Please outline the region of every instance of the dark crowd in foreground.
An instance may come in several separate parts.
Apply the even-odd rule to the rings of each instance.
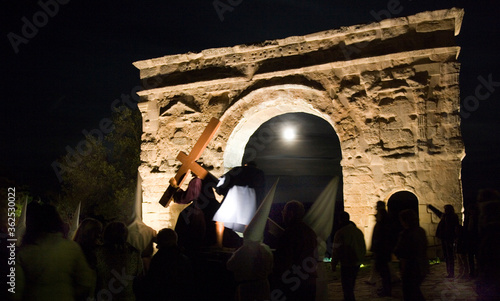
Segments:
[[[196,201],[186,208],[189,218],[183,219],[182,214],[175,229],[162,229],[158,233],[137,220],[133,226],[120,222],[111,222],[104,225],[96,219],[86,217],[73,235],[69,233],[54,206],[33,202],[28,206],[25,232],[19,245],[13,250],[7,240],[7,225],[2,225],[1,241],[2,263],[2,300],[234,300],[316,300],[322,293],[320,264],[323,260],[318,253],[319,244],[314,233],[302,220],[305,210],[301,203],[292,200],[283,207],[283,233],[265,242],[246,240],[226,228],[222,246],[217,244],[213,222],[206,216],[207,212]],[[365,247],[363,234],[349,218],[348,212],[341,212],[339,226],[336,230],[326,254],[333,260],[329,266],[333,271],[340,267],[340,279],[344,300],[356,300],[356,281],[361,263],[371,259],[372,273],[367,283],[378,277],[376,293],[379,297],[391,297],[395,277],[401,282],[403,300],[425,300],[420,287],[429,272],[428,244],[426,236],[434,235],[441,241],[446,271],[445,279],[473,279],[477,300],[500,300],[500,192],[493,190],[484,190],[479,193],[477,202],[465,208],[465,220],[461,222],[452,205],[446,205],[443,209],[428,206],[440,219],[436,233],[427,233],[419,226],[417,214],[409,209],[400,212],[397,221],[387,214],[385,202],[376,202],[376,222],[369,247]],[[7,258],[15,259],[15,284],[10,281],[11,265]],[[398,271],[390,269],[395,257],[398,263]],[[272,232],[268,224],[266,232]]]

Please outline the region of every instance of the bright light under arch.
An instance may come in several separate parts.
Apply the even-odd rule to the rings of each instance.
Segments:
[[[291,127],[288,127],[284,129],[283,134],[283,138],[288,141],[294,140],[296,136],[296,134],[295,129]]]

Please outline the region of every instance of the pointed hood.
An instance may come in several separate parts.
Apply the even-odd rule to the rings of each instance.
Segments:
[[[339,177],[337,176],[332,179],[310,208],[304,218],[304,222],[315,231],[318,238],[319,256],[323,256],[326,251],[326,241],[331,233],[333,227],[336,198],[338,189]]]
[[[79,219],[81,208],[81,203],[80,201],[76,209],[70,222],[70,226],[68,234],[68,238],[72,240],[78,228],[79,224]]]
[[[26,220],[27,212],[28,198],[27,196],[23,205],[20,217],[16,226],[17,245],[21,245],[22,239],[26,231]]]
[[[326,240],[330,234],[333,226],[333,222],[335,207],[336,198],[338,187],[339,177],[334,177],[329,183],[310,208],[304,218],[304,222],[308,225],[315,231],[317,236],[324,240]]]
[[[130,222],[127,226],[128,230],[128,234],[127,241],[129,243],[137,249],[142,252],[147,249],[152,247],[152,241],[155,236],[156,238],[156,231],[152,228],[145,224],[142,220],[142,179],[138,171],[137,177],[137,181],[133,211],[131,215]],[[174,203],[170,204],[173,205]]]
[[[276,189],[279,179],[278,178],[266,196],[257,210],[254,216],[248,225],[243,234],[245,240],[259,242],[263,241],[265,227],[267,222],[271,207],[273,202]]]

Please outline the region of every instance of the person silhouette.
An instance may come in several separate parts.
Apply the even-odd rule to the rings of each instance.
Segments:
[[[55,207],[51,205],[32,202],[29,207],[26,223],[26,230],[22,244],[16,257],[16,285],[15,300],[82,300],[90,296],[94,284],[95,278],[80,247],[76,242],[63,238],[63,223]]]
[[[302,203],[293,200],[286,203],[282,213],[285,229],[277,244],[274,256],[274,268],[272,277],[273,287],[283,294],[287,300],[295,300],[300,301],[315,300],[316,296],[317,263],[318,243],[316,234],[303,220],[305,213],[305,209]],[[297,281],[290,281],[291,278]]]
[[[364,258],[366,254],[366,248],[364,236],[361,230],[357,228],[355,224],[350,221],[350,217],[348,213],[344,211],[339,216],[341,228],[335,233],[334,238],[332,252],[332,256],[331,267],[334,272],[338,263],[340,262],[341,268],[341,281],[345,301],[354,301],[355,297],[354,293],[355,283],[359,270],[361,262]]]
[[[133,290],[135,278],[143,275],[144,269],[140,251],[135,248],[127,242],[128,232],[127,226],[122,222],[112,222],[105,226],[103,237],[104,243],[96,249],[96,272],[97,276],[96,289],[96,296],[97,300],[102,300],[106,298],[116,300],[135,300],[135,295]],[[115,283],[111,290],[110,283]],[[122,281],[118,281],[116,277],[120,277]],[[120,276],[125,274],[126,277]]]
[[[79,244],[85,256],[90,267],[95,270],[97,258],[95,253],[98,246],[102,244],[102,236],[103,226],[101,222],[95,219],[91,218],[87,218],[82,221],[77,230],[74,236],[73,240]]]
[[[429,262],[427,256],[427,248],[428,244],[425,230],[419,226],[418,217],[415,211],[409,209],[399,212],[399,219],[404,229],[400,234],[398,241],[394,250],[394,252],[400,261],[401,278],[403,291],[403,297],[405,301],[420,301],[425,299],[421,291],[420,287],[425,277],[429,272]]]
[[[391,223],[383,201],[378,201],[376,204],[376,223],[373,230],[371,250],[374,255],[375,270],[379,273],[382,281],[382,287],[377,290],[378,296],[390,296],[392,288],[391,281],[391,275],[389,265],[394,245],[395,244],[391,227]]]
[[[468,260],[469,268],[469,277],[474,278],[477,274],[476,264],[477,258],[477,254],[479,242],[479,210],[476,202],[468,206],[465,212],[465,220],[464,224],[465,238],[465,243],[467,251]]]
[[[173,229],[165,228],[159,231],[157,235],[157,246],[158,250],[152,258],[149,271],[141,282],[139,295],[141,300],[175,301],[180,300],[184,301],[193,300],[194,293],[192,287],[194,280],[194,274],[191,260],[184,254],[178,246],[178,237],[176,233]]]
[[[226,263],[227,270],[232,271],[237,284],[235,300],[239,301],[262,301],[271,299],[269,279],[268,278],[273,269],[273,255],[269,246],[263,243],[264,233],[273,201],[278,180],[277,180],[257,210],[254,216],[243,233],[243,245],[235,251]]]
[[[476,291],[478,294],[478,300],[483,301],[487,301],[500,300],[500,209],[500,193],[492,189],[485,189],[480,191],[478,196],[479,216],[479,230],[480,242],[477,255],[477,270]]]
[[[455,243],[457,238],[457,234],[459,225],[459,219],[457,214],[455,213],[454,208],[451,204],[444,205],[444,214],[443,214],[436,230],[436,237],[440,239],[442,244],[443,253],[446,262],[447,274],[446,278],[454,278],[455,260]]]

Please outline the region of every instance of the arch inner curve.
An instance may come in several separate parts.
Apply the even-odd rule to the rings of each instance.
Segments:
[[[246,146],[250,138],[257,130],[261,126],[272,118],[289,113],[304,113],[316,116],[328,122],[335,131],[334,123],[326,112],[320,108],[318,108],[318,104],[322,104],[322,108],[326,106],[331,107],[331,100],[322,92],[308,87],[297,85],[281,85],[279,86],[269,87],[260,89],[249,94],[240,100],[224,113],[221,119],[224,125],[226,119],[230,118],[239,120],[236,125],[232,130],[227,142],[223,157],[224,167],[227,170],[235,166],[241,165]]]

